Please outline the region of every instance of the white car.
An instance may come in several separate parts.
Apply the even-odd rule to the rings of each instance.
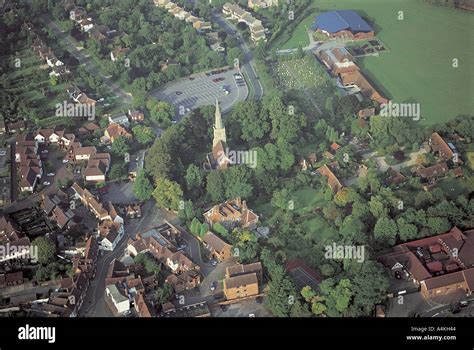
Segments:
[[[48,177],[52,177],[55,176],[55,173],[48,173],[47,175]]]
[[[62,162],[64,164],[68,163],[70,161],[67,159],[63,159]]]
[[[48,181],[44,181],[43,184],[45,186],[49,186],[51,183]]]
[[[44,150],[40,153],[45,154],[49,153],[48,152],[48,150]]]
[[[215,260],[211,260],[211,262],[210,262],[212,266],[216,266],[217,265],[217,261]]]
[[[248,317],[253,318],[255,317],[255,314],[251,313],[250,313]]]

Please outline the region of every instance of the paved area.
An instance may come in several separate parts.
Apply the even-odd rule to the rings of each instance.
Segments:
[[[260,304],[255,301],[255,299],[248,299],[235,304],[231,304],[226,307],[225,311],[219,306],[211,306],[211,315],[214,317],[249,317],[252,313],[256,317],[272,317],[271,313],[263,307],[263,300]]]
[[[244,81],[240,84],[237,83],[233,75],[239,73],[238,69],[225,69],[225,72],[210,75],[211,71],[196,74],[177,80],[167,83],[151,93],[151,95],[160,100],[173,104],[176,108],[177,116],[176,120],[178,121],[188,112],[198,107],[208,105],[214,105],[218,98],[222,112],[228,112],[234,104],[247,98],[248,92],[248,87]],[[228,94],[224,91],[227,90]]]
[[[106,186],[107,188],[107,193],[100,196],[101,202],[107,202],[109,201],[115,204],[128,204],[138,202],[133,193],[133,186],[134,186],[133,182],[126,182],[118,182],[110,183]]]

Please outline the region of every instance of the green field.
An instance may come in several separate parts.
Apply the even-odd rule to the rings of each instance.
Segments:
[[[464,11],[430,5],[418,0],[337,0],[317,0],[313,5],[322,11],[337,9],[352,9],[357,11],[374,26],[377,36],[391,51],[377,57],[367,57],[357,60],[366,76],[376,86],[380,93],[398,103],[407,102],[420,103],[423,124],[433,124],[445,121],[461,115],[472,115],[474,110],[473,88],[474,72],[474,53],[472,49],[474,45],[474,15]],[[283,45],[289,47],[299,40],[314,17],[315,12],[300,23],[294,32],[293,38]],[[452,63],[454,58],[458,58],[459,68],[453,68]],[[398,21],[398,12],[403,10],[404,20]]]

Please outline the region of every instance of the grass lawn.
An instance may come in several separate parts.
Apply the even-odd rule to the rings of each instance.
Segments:
[[[301,225],[308,231],[308,234],[310,234],[318,241],[324,241],[328,239],[333,238],[338,236],[337,230],[329,226],[327,222],[321,216],[316,216],[306,221]]]
[[[295,29],[290,39],[278,47],[278,49],[291,49],[296,48],[301,45],[303,47],[307,46],[310,42],[309,40],[309,36],[307,31],[311,26],[314,22],[315,12],[309,16],[302,20]]]
[[[472,152],[467,152],[466,155],[468,162],[468,164],[471,170],[474,170],[474,152],[470,151]]]
[[[380,93],[398,103],[408,102],[421,103],[421,119],[425,126],[449,120],[460,115],[472,115],[474,108],[474,99],[472,99],[472,91],[474,52],[471,48],[474,44],[474,35],[467,30],[474,27],[474,16],[464,11],[430,5],[418,0],[350,0],[318,0],[312,5],[323,11],[338,9],[354,9],[374,26],[377,37],[387,46],[390,51],[379,56],[362,58],[357,61],[367,78],[374,83]],[[298,41],[305,26],[313,20],[315,14],[311,14],[295,29],[294,40]],[[398,21],[398,11],[404,11],[404,21]],[[459,68],[453,68],[452,63],[454,58],[458,58]]]

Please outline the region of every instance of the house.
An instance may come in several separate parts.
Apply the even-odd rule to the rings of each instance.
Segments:
[[[257,276],[255,272],[249,273],[235,276],[233,277],[225,278],[223,282],[223,288],[224,294],[227,300],[232,300],[254,296],[257,296],[259,293],[259,285]]]
[[[100,248],[102,250],[109,251],[113,251],[122,238],[124,234],[124,228],[123,224],[113,221],[107,220],[101,222],[98,226],[98,236]]]
[[[81,31],[85,32],[89,32],[94,26],[93,21],[92,23],[92,18],[87,18],[80,20],[78,23],[80,27]]]
[[[232,246],[224,241],[216,235],[209,231],[204,235],[202,240],[205,244],[206,248],[211,252],[211,256],[219,261],[223,261],[228,259],[232,257]]]
[[[130,50],[127,48],[121,47],[121,46],[113,49],[110,53],[110,57],[113,62],[120,61],[124,59],[129,52]]]
[[[360,40],[374,37],[374,30],[357,12],[350,10],[334,10],[336,11],[331,11],[320,14],[315,17],[315,22],[311,28],[316,31],[322,33],[331,38],[348,38],[354,40]]]
[[[328,177],[328,185],[334,193],[337,193],[343,186],[342,184],[333,172],[328,166],[329,165],[324,165],[317,169],[317,172],[324,176]]]
[[[104,132],[104,136],[100,140],[104,143],[113,143],[117,138],[122,137],[129,139],[133,136],[124,128],[119,124],[115,123],[111,123]]]
[[[205,221],[211,226],[218,222],[227,227],[228,228],[232,228],[236,226],[243,228],[253,229],[256,228],[259,218],[252,210],[248,208],[245,199],[243,202],[239,197],[214,206],[204,214]]]
[[[278,5],[278,0],[248,0],[247,7],[251,8],[249,9],[261,8],[265,8]]]
[[[397,186],[404,182],[408,181],[408,178],[392,167],[389,167],[386,172],[385,177],[386,175],[386,183],[389,185],[393,185]]]
[[[245,23],[249,28],[251,35],[251,39],[256,43],[261,40],[266,41],[265,32],[266,30],[263,26],[261,22],[255,18],[248,12],[244,10],[236,4],[227,3],[223,5],[222,11],[224,15],[232,19],[235,19],[239,22]]]
[[[440,296],[448,296],[458,292],[469,295],[474,291],[474,230],[462,231],[454,226],[449,232],[415,241],[400,244],[394,247],[392,252],[381,256],[377,259],[390,270],[391,274],[407,280],[412,280],[420,289],[425,298],[434,299]]]
[[[196,288],[200,283],[200,267],[185,255],[182,251],[178,251],[176,247],[176,237],[180,234],[180,230],[168,223],[166,223],[158,227],[136,235],[135,238],[128,240],[127,250],[130,256],[135,256],[141,253],[150,253],[158,261],[162,263],[173,273],[165,280],[177,290],[184,290]]]
[[[131,121],[134,122],[140,122],[144,121],[144,112],[139,110],[134,109],[132,110],[128,110],[128,113]]]
[[[100,182],[105,182],[106,176],[110,166],[111,159],[109,153],[97,153],[90,156],[88,161],[87,166],[84,171],[84,176],[86,181],[99,183]]]
[[[8,133],[13,134],[20,132],[22,132],[26,130],[26,123],[23,121],[17,121],[15,122],[6,124],[6,128]]]
[[[263,281],[263,272],[262,265],[259,261],[254,263],[246,264],[238,264],[231,266],[227,267],[226,270],[225,277],[228,278],[248,274],[255,273],[259,282],[262,283]]]
[[[89,160],[90,159],[92,155],[96,154],[97,151],[95,146],[88,146],[84,147],[80,146],[72,149],[73,155],[75,161],[85,160]]]
[[[122,287],[120,289],[118,284],[112,284],[106,286],[106,295],[112,302],[118,314],[122,314],[125,312],[130,310],[130,303],[129,298],[126,294]]]
[[[23,271],[19,271],[17,272],[9,272],[5,274],[0,274],[0,289],[2,288],[23,284],[24,282]]]
[[[200,301],[190,303],[186,303],[182,305],[175,302],[174,304],[169,302],[164,304],[163,303],[161,317],[192,318],[197,318],[210,317],[211,313],[208,305],[205,300],[198,300]]]
[[[390,101],[383,97],[372,85],[361,73],[360,71],[356,70],[355,71],[343,72],[339,74],[339,80],[343,87],[348,88],[358,88],[360,93],[363,98],[367,98],[379,104],[386,104]]]
[[[347,49],[342,47],[323,50],[319,53],[319,57],[323,63],[331,72],[333,76],[337,76],[342,73],[355,71],[359,71],[359,67],[355,64],[355,58],[349,53]]]
[[[110,115],[108,119],[109,120],[109,124],[114,124],[112,123],[118,124],[124,127],[128,128],[130,125],[127,115],[124,113],[120,113],[114,116]]]
[[[443,160],[447,161],[448,160],[452,160],[454,157],[455,152],[453,150],[444,140],[437,132],[433,132],[429,140],[429,144],[432,152],[437,156]]]

